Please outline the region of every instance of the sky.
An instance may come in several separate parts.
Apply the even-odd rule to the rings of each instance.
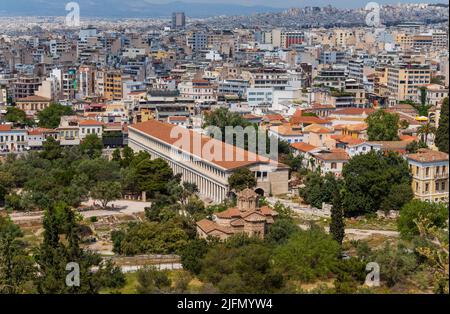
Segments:
[[[185,2],[202,2],[215,3],[213,2],[222,3],[230,3],[246,5],[262,5],[276,7],[292,7],[315,6],[325,6],[330,4],[335,7],[348,8],[364,7],[367,3],[372,1],[381,4],[411,3],[444,3],[448,4],[449,0],[430,0],[432,1],[424,0],[351,0],[337,0],[333,1],[327,0],[211,0],[207,1],[201,0],[179,0]],[[142,0],[151,3],[164,3],[171,2],[174,0]]]
[[[345,8],[349,8],[364,7],[368,2],[373,1],[382,4],[409,3],[444,3],[448,4],[450,0],[374,0],[320,0],[142,0],[143,3],[167,3],[177,1],[202,3],[230,3],[250,6],[255,5],[261,5],[275,7],[279,8],[311,6],[324,6],[330,4],[336,7]],[[28,0],[29,3],[38,4],[47,2],[47,0]],[[0,3],[14,2],[16,0],[0,0]],[[65,3],[77,0],[61,0],[62,3]],[[94,2],[100,3],[104,0],[90,0]]]

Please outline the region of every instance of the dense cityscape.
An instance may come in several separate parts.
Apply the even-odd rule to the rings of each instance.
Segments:
[[[83,11],[83,6],[73,2],[58,16],[0,11],[0,294],[416,294],[449,294],[448,224],[449,220],[449,55],[448,4],[387,4],[348,9],[326,6],[271,9],[246,7],[242,14],[209,14],[175,10],[168,16],[147,13],[147,6],[126,16],[126,7],[117,13]]]

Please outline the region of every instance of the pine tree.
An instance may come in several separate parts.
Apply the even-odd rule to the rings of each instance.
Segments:
[[[345,226],[343,214],[342,203],[341,198],[340,191],[336,191],[333,198],[331,213],[330,232],[334,240],[336,240],[341,246],[345,235]]]
[[[448,98],[449,97],[445,98],[442,104],[439,122],[439,126],[436,132],[436,134],[435,143],[439,150],[443,152],[449,153],[449,102]]]

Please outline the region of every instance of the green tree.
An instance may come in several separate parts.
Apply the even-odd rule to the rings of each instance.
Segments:
[[[396,198],[387,203],[386,199],[389,195],[393,196],[391,191],[404,191],[410,189],[411,179],[408,164],[400,155],[391,152],[387,154],[380,152],[372,151],[366,154],[362,154],[355,156],[344,166],[342,174],[344,179],[344,188],[342,198],[344,213],[349,216],[367,213],[372,213],[384,209],[382,205],[390,204],[388,209],[400,209],[403,204],[408,201],[407,195],[413,195],[409,193],[398,203]],[[401,189],[396,185],[403,185]],[[392,205],[395,204],[397,208]]]
[[[403,206],[400,211],[400,215],[397,221],[398,229],[402,236],[407,239],[411,239],[412,237],[420,235],[416,222],[425,219],[430,223],[430,227],[442,228],[444,227],[449,216],[448,209],[446,205],[442,203],[433,203],[416,200],[412,200]]]
[[[317,208],[322,208],[322,203],[331,203],[335,191],[340,189],[341,181],[335,177],[332,173],[328,173],[324,176],[317,172],[311,172],[306,176],[305,183],[305,187],[299,190],[300,195],[305,202]]]
[[[112,156],[112,161],[118,162],[120,164],[122,161],[121,151],[120,148],[117,148],[113,151]]]
[[[35,256],[36,262],[39,268],[39,276],[34,276],[34,281],[38,292],[46,294],[60,294],[64,293],[75,294],[95,294],[102,288],[115,288],[124,284],[124,278],[119,268],[115,267],[112,263],[103,264],[101,258],[98,254],[83,250],[79,245],[79,227],[73,210],[63,203],[60,203],[46,209],[43,222],[44,230],[44,238],[42,244],[36,249]],[[69,287],[66,283],[66,277],[68,273],[66,270],[68,263],[78,263],[80,271],[80,286]],[[66,241],[62,242],[59,235],[64,234]],[[99,267],[96,272],[91,271],[93,267]],[[58,217],[58,213],[62,213],[64,217]]]
[[[436,133],[436,129],[428,120],[428,122],[422,125],[418,130],[418,134],[422,135],[421,136],[421,141],[425,143],[427,143],[428,139],[428,137],[430,134],[434,134]]]
[[[168,292],[171,285],[171,281],[165,271],[159,271],[153,267],[148,267],[138,270],[137,277],[138,284],[137,291],[140,294],[148,294],[161,293]]]
[[[380,273],[380,279],[385,282],[388,287],[392,287],[397,284],[406,282],[408,276],[417,268],[417,259],[414,253],[406,249],[402,244],[395,247],[387,242],[383,248],[383,249],[375,251],[372,260],[380,265],[381,270]]]
[[[344,215],[342,206],[341,191],[337,190],[334,194],[332,207],[331,211],[330,234],[332,235],[333,239],[337,241],[341,246],[345,235],[345,228]]]
[[[269,231],[265,239],[268,243],[277,244],[282,244],[286,243],[293,234],[299,230],[299,229],[296,225],[291,218],[282,218],[276,220],[270,227]]]
[[[132,161],[134,157],[134,154],[133,150],[129,147],[127,146],[123,148],[122,155],[123,158],[122,159],[121,166],[124,168],[130,167],[129,166]]]
[[[146,191],[149,197],[154,197],[157,193],[166,194],[167,190],[167,185],[173,178],[173,172],[169,165],[164,160],[160,158],[152,160],[148,157],[147,157],[136,164],[136,176],[135,178],[139,192]]]
[[[274,254],[274,263],[276,268],[289,279],[310,282],[320,278],[326,278],[330,275],[338,260],[340,249],[339,245],[333,238],[318,227],[313,225],[309,230],[305,231],[301,230],[293,234],[287,243],[276,248]]]
[[[420,237],[423,244],[416,247],[416,251],[420,256],[425,258],[428,266],[426,270],[433,274],[435,293],[444,294],[449,294],[449,250],[448,219],[444,228],[439,228],[433,223],[426,218],[421,217],[415,222],[420,233]]]
[[[406,151],[411,154],[412,153],[417,153],[419,149],[423,148],[427,148],[427,146],[425,142],[421,141],[417,142],[418,141],[413,141],[406,145]]]
[[[273,293],[279,291],[284,285],[284,281],[280,272],[275,271],[271,262],[271,250],[260,241],[251,239],[245,240],[241,238],[236,242],[232,236],[226,243],[219,243],[210,249],[203,258],[201,270],[199,277],[204,281],[212,283],[215,286],[223,293]],[[228,243],[229,241],[234,243]]]
[[[340,294],[350,294],[357,293],[358,289],[363,283],[366,275],[365,271],[366,263],[365,263],[357,258],[349,258],[351,259],[340,260],[337,265],[334,271],[336,278],[334,282],[335,290],[334,292]]]
[[[446,153],[449,153],[449,101],[448,97],[443,100],[443,102],[441,108],[439,123],[438,130],[437,128],[436,134],[435,143],[439,150]]]
[[[198,275],[201,270],[201,263],[202,259],[208,251],[208,244],[206,240],[202,239],[195,239],[189,242],[181,251],[181,261],[184,269],[188,270],[194,274]]]
[[[103,208],[106,208],[108,204],[112,201],[119,199],[122,195],[121,193],[122,189],[119,183],[117,182],[99,181],[94,187],[91,192],[91,197],[101,202]]]
[[[177,221],[173,218],[166,221],[159,222],[151,221],[153,222],[145,221],[141,223],[131,224],[121,233],[115,233],[113,239],[114,247],[114,251],[120,254],[129,255],[129,256],[139,254],[175,254],[180,253],[187,244],[189,238],[187,233]]]
[[[389,113],[383,110],[377,110],[369,115],[366,120],[368,127],[367,133],[370,141],[392,141],[399,140],[398,134],[399,124],[399,115],[394,113]]]
[[[58,159],[62,157],[62,149],[59,142],[57,141],[52,137],[47,137],[47,138],[43,143],[43,150],[41,153],[41,157],[44,159],[50,160],[54,160]]]
[[[37,117],[39,121],[39,126],[45,128],[55,129],[59,126],[61,117],[66,116],[73,115],[74,113],[70,107],[55,103],[53,103],[43,110],[38,112]]]
[[[230,176],[228,180],[229,184],[231,190],[238,191],[238,192],[243,190],[247,188],[252,188],[256,186],[256,179],[254,173],[252,172],[247,168],[241,168],[235,171],[234,171],[232,175]]]
[[[27,118],[27,117],[26,113],[22,110],[16,107],[7,107],[7,110],[4,119],[6,122],[10,122],[18,124],[32,125],[33,121]]]
[[[9,294],[14,294],[27,292],[26,284],[32,279],[36,272],[32,258],[28,254],[25,250],[23,242],[19,240],[23,235],[19,227],[11,222],[9,219],[0,215],[0,294],[11,293]]]
[[[91,158],[97,158],[101,156],[101,153],[103,148],[103,144],[101,139],[95,134],[90,134],[83,139],[79,146],[80,150]]]

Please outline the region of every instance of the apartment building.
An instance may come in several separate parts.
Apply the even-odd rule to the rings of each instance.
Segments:
[[[345,81],[347,78],[347,72],[345,68],[341,67],[327,67],[319,71],[317,75],[314,79],[314,84],[321,86],[334,88],[339,90],[343,89],[345,85]]]
[[[196,53],[206,48],[208,42],[208,38],[207,34],[201,31],[192,31],[186,38],[186,43],[189,48],[194,52]]]
[[[292,46],[293,45],[298,45],[304,42],[305,39],[304,32],[300,31],[290,31],[278,29],[273,29],[271,38],[272,42],[271,42],[274,47],[284,48],[288,48]]]
[[[24,151],[28,147],[27,138],[27,130],[23,129],[16,129],[12,127],[13,126],[8,124],[0,125],[0,152],[17,152]]]
[[[228,179],[235,170],[245,167],[251,170],[255,175],[257,182],[256,192],[263,195],[276,195],[288,193],[288,167],[277,162],[189,130],[166,123],[154,120],[133,125],[128,128],[129,134],[129,145],[135,152],[146,151],[154,158],[161,158],[168,162],[174,173],[181,174],[184,182],[196,183],[201,194],[216,202],[220,202],[227,198],[230,191]],[[214,156],[207,156],[205,152],[214,146]],[[180,146],[180,140],[184,143]]]
[[[8,93],[6,85],[0,85],[0,104],[4,105],[7,104],[8,98]]]
[[[420,86],[426,84],[430,84],[431,76],[430,65],[408,64],[398,64],[396,65],[392,65],[388,67],[387,80],[387,85],[389,92],[389,104],[392,105],[398,104],[399,101],[410,100],[415,100],[417,95],[417,91]]]
[[[173,12],[172,15],[172,29],[181,29],[185,27],[186,23],[185,13],[183,12]]]
[[[421,149],[418,153],[410,154],[406,156],[413,177],[412,186],[415,198],[425,201],[436,202],[448,202],[449,198],[449,155],[443,152],[433,151],[425,149]]]
[[[202,79],[193,79],[195,80],[185,82],[181,82],[178,86],[181,96],[186,98],[195,100],[197,103],[208,101],[216,101],[216,86],[211,85],[209,81]]]
[[[13,84],[14,99],[19,99],[26,98],[26,97],[34,95],[34,93],[38,90],[40,85],[41,85],[41,78],[39,77],[27,76],[22,76],[17,78],[17,79]]]
[[[428,84],[426,85],[420,86],[426,88],[426,103],[435,106],[439,106],[446,97],[448,97],[448,89],[444,87],[446,86],[435,84]],[[417,97],[416,101],[420,103],[421,97],[421,92],[420,87],[417,91]]]
[[[51,99],[39,96],[34,95],[23,98],[17,100],[16,103],[17,108],[21,109],[21,110],[25,111],[26,114],[30,116],[34,116],[38,112],[43,110],[49,106],[51,102]]]
[[[288,85],[289,77],[286,70],[282,69],[274,68],[257,68],[259,69],[254,69],[250,71],[251,75],[250,83],[251,81],[251,87],[256,88],[272,88],[275,90],[285,90]]]
[[[121,71],[115,70],[102,70],[97,72],[96,77],[96,91],[97,95],[102,96],[106,101],[115,100],[121,100],[123,96],[123,88],[122,75]]]

